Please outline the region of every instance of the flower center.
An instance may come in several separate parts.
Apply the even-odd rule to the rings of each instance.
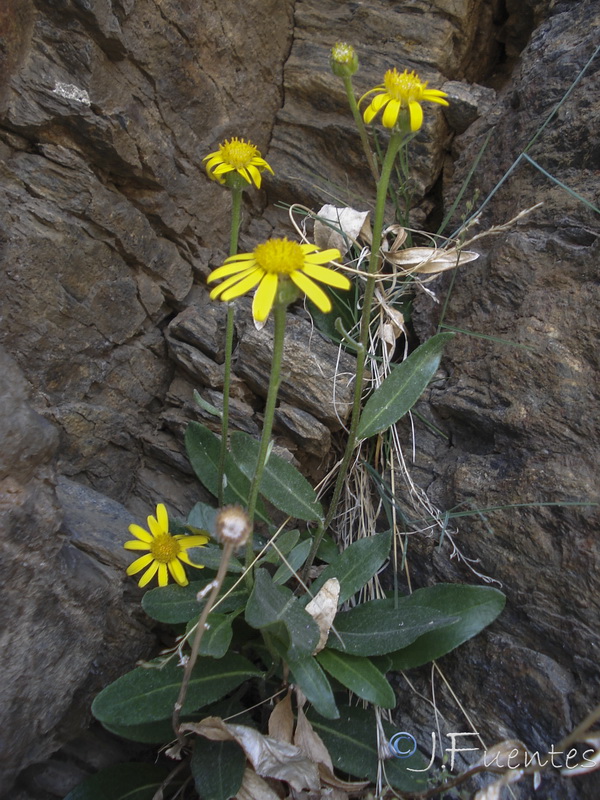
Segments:
[[[414,71],[409,73],[406,69],[401,75],[395,68],[387,71],[384,77],[384,84],[388,94],[395,100],[400,102],[404,105],[414,101],[421,101],[423,92],[427,86],[427,82],[422,82],[418,77]]]
[[[162,563],[168,563],[177,557],[181,550],[179,543],[174,537],[167,533],[155,537],[150,546],[150,551],[154,559]]]
[[[346,64],[352,61],[356,56],[354,48],[350,45],[346,43],[338,42],[333,47],[331,51],[331,56],[337,63]]]
[[[237,169],[247,167],[253,159],[260,156],[259,150],[251,143],[235,137],[230,140],[227,140],[219,146],[219,152],[223,162]]]
[[[275,238],[258,245],[253,251],[258,267],[267,273],[273,273],[287,275],[303,268],[304,264],[304,254],[301,247],[298,243],[290,241],[286,238]]]

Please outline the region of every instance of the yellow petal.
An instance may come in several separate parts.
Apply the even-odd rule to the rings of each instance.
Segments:
[[[226,289],[220,296],[223,301],[227,302],[248,292],[258,284],[264,274],[263,270],[257,267],[231,287]]]
[[[250,163],[254,166],[264,169],[268,170],[271,174],[275,174],[270,166],[263,158],[254,157]]]
[[[222,163],[214,168],[213,173],[215,175],[219,175],[233,171],[234,167],[226,163]]]
[[[154,516],[150,515],[147,519],[148,525],[153,536],[156,537],[161,535],[163,531],[157,520]]]
[[[228,288],[233,286],[238,283],[243,279],[253,273],[257,269],[255,265],[246,268],[241,272],[225,280],[218,286],[213,289],[210,294],[210,299],[218,299],[222,293],[226,291]]]
[[[219,150],[215,152],[211,153],[204,157],[203,157],[202,161],[207,161],[216,157],[220,157]]]
[[[203,569],[204,565],[193,562],[190,558],[188,554],[184,552],[180,552],[178,555],[179,560],[188,565],[198,569]]]
[[[182,550],[186,550],[192,547],[197,547],[204,546],[208,542],[210,537],[202,535],[177,535],[175,538]]]
[[[261,185],[261,176],[260,172],[254,165],[250,164],[247,168],[247,170],[251,177],[257,189],[260,189]]]
[[[423,93],[423,100],[426,101],[439,103],[445,105],[449,105],[448,101],[445,98],[449,95],[441,90],[427,89]]]
[[[169,529],[168,515],[167,510],[164,504],[160,503],[161,504],[157,504],[156,511],[156,517],[159,525],[163,533],[168,533]]]
[[[168,568],[176,582],[181,586],[186,586],[189,582],[184,569],[180,561],[176,558],[168,563]]]
[[[416,131],[420,129],[422,125],[423,121],[423,112],[420,104],[415,101],[409,103],[409,108],[411,131]]]
[[[145,542],[136,540],[131,540],[124,543],[123,548],[129,550],[150,550],[151,545]]]
[[[382,124],[387,128],[393,128],[397,121],[401,106],[400,101],[391,98],[382,116]]]
[[[144,542],[150,543],[154,540],[151,534],[140,526],[136,524],[131,524],[129,527],[129,532],[134,536]]]
[[[313,264],[323,264],[341,259],[341,254],[338,249],[332,248],[312,254],[306,256],[306,262]]]
[[[321,266],[310,264],[306,264],[301,271],[311,278],[319,281],[333,287],[348,290],[352,285],[350,281],[345,275],[330,269]]]
[[[158,563],[158,585],[161,587],[168,585],[168,573],[167,564],[163,563]]]
[[[130,576],[135,574],[143,569],[147,566],[154,560],[153,554],[149,553],[137,559],[128,566],[126,570],[126,574]]]
[[[250,259],[239,259],[238,261],[231,263],[227,263],[211,272],[207,279],[207,283],[211,283],[216,280],[236,274],[247,270],[250,266],[254,266],[254,258]]]
[[[140,579],[138,585],[143,588],[145,586],[150,582],[156,573],[159,567],[159,562],[155,561],[152,564]]]
[[[330,299],[324,291],[307,276],[297,270],[290,275],[292,280],[311,301],[324,313],[328,313],[332,307]]]
[[[255,320],[261,322],[266,320],[272,308],[277,290],[278,282],[278,275],[275,273],[266,273],[263,278],[253,298],[252,313]]]

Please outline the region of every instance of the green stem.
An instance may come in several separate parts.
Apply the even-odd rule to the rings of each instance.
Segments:
[[[262,433],[257,463],[250,489],[248,503],[248,515],[250,519],[250,524],[253,525],[257,500],[266,462],[267,454],[270,441],[278,392],[281,380],[281,368],[284,344],[287,309],[287,304],[276,302],[273,309],[274,317],[274,331],[273,350],[270,379],[264,415]],[[246,556],[246,567],[249,567],[253,559],[252,533],[247,543]]]
[[[350,425],[346,447],[338,473],[331,501],[323,526],[319,528],[313,541],[313,545],[304,569],[304,575],[308,574],[324,533],[331,523],[337,508],[357,439],[356,435],[360,416],[364,374],[369,341],[369,331],[376,278],[380,265],[380,251],[383,228],[387,191],[393,167],[399,150],[405,140],[405,134],[395,132],[391,136],[382,166],[381,176],[378,183],[373,225],[372,246],[364,295],[357,352],[356,375]]]
[[[227,308],[224,373],[222,415],[221,438],[218,467],[218,505],[222,507],[224,500],[224,479],[229,427],[229,411],[231,376],[231,369],[234,333],[234,304],[228,304]],[[232,187],[231,191],[232,199],[230,245],[229,252],[230,256],[237,254],[239,232],[241,217],[241,210],[242,188]]]
[[[364,122],[356,101],[351,76],[344,76],[342,79],[351,111],[353,115],[356,126],[358,130],[367,161],[369,167],[376,183],[380,180],[377,166],[375,162]]]

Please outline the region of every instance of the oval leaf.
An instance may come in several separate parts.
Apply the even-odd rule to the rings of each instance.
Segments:
[[[360,418],[357,435],[361,439],[367,438],[385,430],[395,423],[409,411],[425,390],[438,368],[445,344],[454,336],[450,333],[441,333],[434,336],[410,354],[407,359],[395,367],[374,392],[366,403]]]
[[[314,657],[308,657],[288,662],[294,681],[313,705],[321,716],[331,719],[336,719],[340,716],[329,681]]]
[[[198,593],[204,590],[213,580],[193,581],[184,587],[175,584],[171,584],[164,587],[157,587],[145,593],[142,598],[142,607],[149,616],[160,622],[172,624],[186,623],[198,616],[204,606],[205,600],[198,602],[197,597]],[[232,589],[236,581],[234,577],[226,577],[214,609],[220,613],[225,613],[237,610],[244,607],[249,596],[244,584],[239,584],[236,588]]]
[[[92,705],[92,712],[99,721],[112,725],[123,725],[130,726],[164,719],[170,716],[178,696],[184,670],[172,661],[159,668],[157,662],[149,662],[154,665],[150,668],[140,667],[116,680],[97,695]],[[262,675],[250,662],[236,654],[230,653],[222,659],[200,658],[193,671],[182,713],[194,711],[219,699],[250,677]]]
[[[198,736],[195,743],[191,763],[191,769],[197,792],[203,800],[228,800],[236,795],[242,783],[246,762],[246,755],[239,745],[233,741],[213,741]]]
[[[326,648],[317,655],[317,660],[326,671],[359,697],[383,708],[394,708],[396,704],[396,699],[394,691],[382,673],[367,658],[354,656]]]
[[[295,547],[288,555],[285,562],[280,565],[273,577],[273,582],[277,584],[283,584],[303,566],[310,551],[312,544],[312,539],[306,539]]]
[[[333,649],[360,656],[382,655],[397,650],[410,644],[424,634],[456,620],[456,618],[432,608],[415,606],[400,609],[394,608],[392,600],[376,600],[364,603],[348,611],[340,613],[335,617],[333,635],[329,637],[328,646]]]
[[[504,607],[506,599],[504,594],[495,588],[488,587],[454,584],[439,584],[435,586],[417,590],[411,596],[400,599],[401,608],[409,608],[413,605],[429,608],[452,615],[456,618],[454,622],[437,628],[433,631],[421,636],[409,646],[396,653],[391,654],[391,669],[402,670],[419,666],[442,656],[477,634],[497,617]]]
[[[292,517],[306,521],[322,520],[323,512],[313,488],[297,469],[280,457],[271,453],[264,470],[260,488],[261,494],[277,508]],[[231,448],[235,461],[247,478],[251,479],[255,472],[260,446],[259,442],[248,435],[240,432],[234,432],[231,437]]]
[[[107,768],[88,778],[81,784],[66,795],[65,800],[151,800],[171,770],[153,764],[137,763],[123,763]],[[176,784],[172,787],[172,791],[176,791],[180,787]]]

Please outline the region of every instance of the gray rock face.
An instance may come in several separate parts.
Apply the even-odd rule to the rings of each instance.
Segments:
[[[56,475],[52,462],[58,443],[57,429],[33,411],[28,403],[26,382],[15,363],[0,349],[0,439],[4,442],[0,466],[0,578],[3,588],[0,616],[0,668],[4,677],[0,689],[0,794],[5,798],[18,771],[45,758],[79,730],[89,719],[89,698],[105,684],[148,652],[154,640],[139,609],[139,594],[131,580],[125,580],[124,569],[129,560],[122,547],[132,516],[119,504],[62,477],[55,488]]]

